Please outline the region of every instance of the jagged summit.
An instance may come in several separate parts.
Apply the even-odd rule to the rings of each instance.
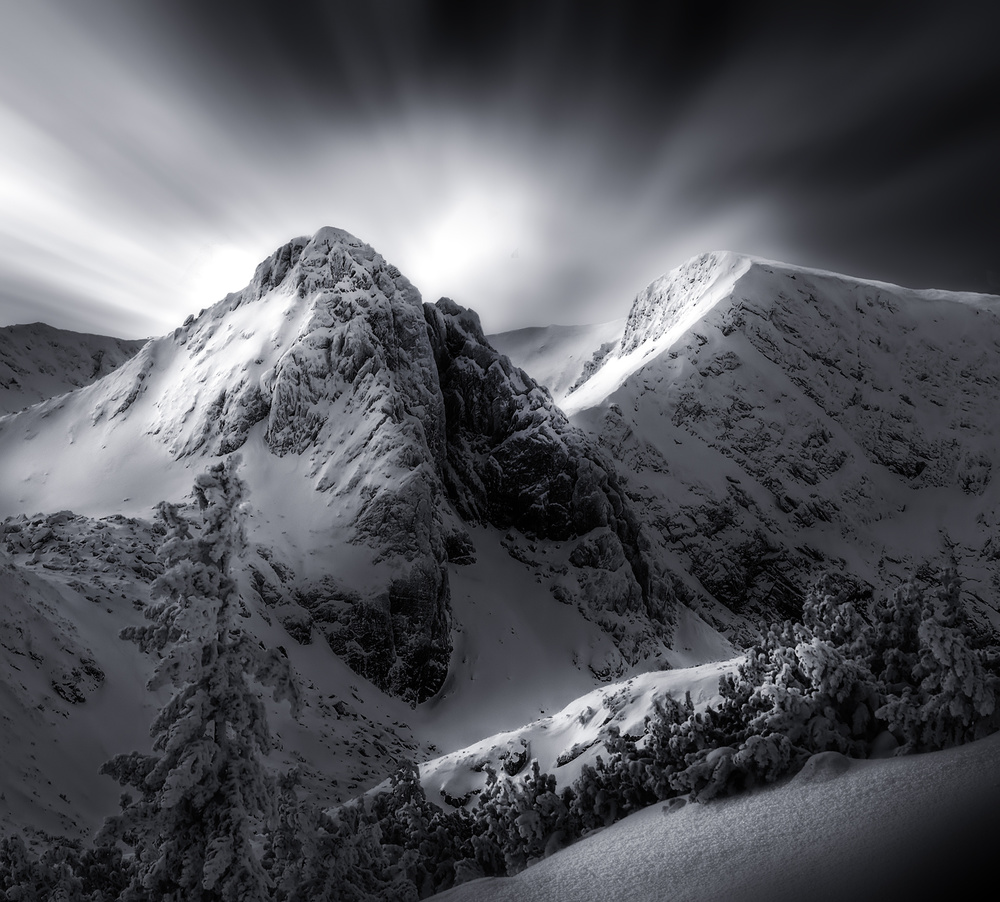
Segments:
[[[734,284],[752,264],[752,258],[726,251],[706,253],[695,257],[653,282],[637,295],[631,307],[617,353],[623,357],[652,342],[659,344],[677,336],[732,290]]]
[[[231,298],[237,297],[241,303],[258,299],[285,282],[291,271],[299,267],[299,273],[314,270],[327,270],[328,276],[355,267],[374,272],[386,266],[384,259],[369,245],[345,230],[331,226],[324,226],[311,236],[299,236],[288,241],[258,265],[248,286],[241,291],[231,293],[224,299],[201,314],[224,307]],[[323,276],[310,281],[304,274],[300,274],[289,287],[304,295],[322,285]]]

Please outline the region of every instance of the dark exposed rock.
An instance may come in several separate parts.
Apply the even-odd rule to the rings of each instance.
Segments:
[[[470,536],[462,530],[453,530],[446,533],[444,537],[447,556],[449,563],[465,565],[476,563],[475,546]]]
[[[426,314],[445,405],[448,446],[443,469],[449,496],[464,518],[504,528],[514,527],[526,533],[559,540],[582,535],[595,528],[611,525],[634,538],[635,526],[614,473],[579,430],[575,429],[553,403],[547,391],[487,344],[476,314],[444,298],[434,306],[426,305]]]
[[[665,580],[651,570],[646,541],[614,469],[590,438],[569,423],[545,389],[488,344],[476,314],[445,298],[425,310],[446,412],[447,455],[442,468],[448,495],[463,518],[507,529],[512,527],[530,536],[562,541],[596,533],[579,547],[577,567],[600,566],[581,562],[605,556],[605,571],[620,571],[616,577],[582,574],[575,588],[586,608],[638,612],[664,625],[670,622],[674,597]],[[561,593],[575,591],[562,584]]]
[[[620,541],[611,533],[600,533],[594,537],[585,539],[574,548],[570,556],[570,562],[575,566],[613,571],[618,569],[627,562]]]

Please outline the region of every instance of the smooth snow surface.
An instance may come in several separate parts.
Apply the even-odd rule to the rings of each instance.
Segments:
[[[606,683],[595,690],[595,673],[620,660],[611,638],[574,608],[537,591],[536,576],[507,553],[494,530],[479,527],[469,529],[477,549],[478,562],[450,568],[453,617],[454,649],[448,677],[439,694],[415,710],[411,719],[415,729],[444,751],[453,751],[502,731],[536,730],[539,715],[586,703],[590,696],[621,692],[621,683]],[[686,608],[679,616],[675,649],[668,653],[669,663],[679,670],[642,675],[672,688],[699,682],[686,668],[703,663],[729,660],[737,653],[733,646]],[[717,688],[720,671],[716,663],[708,663],[712,693]],[[641,661],[632,671],[641,675],[647,665]]]
[[[849,760],[833,752],[814,757],[803,771],[788,782],[747,795],[701,805],[692,803],[670,813],[659,803],[593,835],[510,878],[478,880],[433,897],[444,902],[686,902],[803,902],[993,898],[996,884],[996,837],[1000,822],[1000,738],[999,734],[957,749],[910,757],[867,761]]]
[[[604,323],[590,325],[533,327],[487,336],[492,346],[510,358],[513,363],[527,372],[538,382],[547,387],[556,403],[561,405],[573,386],[581,376],[596,349],[609,343],[618,343],[627,321],[620,319]]]

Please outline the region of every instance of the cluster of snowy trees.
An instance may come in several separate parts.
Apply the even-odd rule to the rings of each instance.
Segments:
[[[563,846],[642,807],[673,798],[706,801],[793,774],[815,753],[832,750],[854,757],[937,749],[974,739],[999,728],[1000,665],[990,638],[977,635],[960,603],[958,576],[949,570],[933,590],[904,585],[889,598],[864,604],[842,581],[827,576],[808,593],[800,622],[785,622],[763,634],[734,675],[722,679],[720,704],[697,712],[688,698],[659,700],[642,737],[611,735],[604,758],[563,789],[533,761],[528,773],[515,781],[492,774],[473,806],[446,811],[427,799],[414,764],[402,763],[386,790],[324,812],[298,797],[294,772],[275,780],[262,763],[271,743],[264,707],[251,684],[268,687],[297,709],[297,687],[284,659],[252,642],[238,626],[239,593],[231,568],[243,545],[243,490],[236,456],[199,477],[194,487],[200,515],[194,524],[168,503],[159,508],[167,533],[160,551],[167,569],[157,581],[147,624],[122,633],[158,658],[150,687],[172,686],[175,692],[152,724],[153,752],[118,755],[103,769],[137,794],[123,794],[121,812],[107,819],[93,847],[56,837],[29,849],[18,834],[0,840],[0,900],[90,902],[321,900],[416,900],[477,877],[512,874]]]
[[[618,736],[608,743],[610,760],[586,771],[581,781],[628,811],[677,795],[704,801],[796,773],[813,754],[832,750],[855,758],[941,749],[981,737],[1000,728],[998,661],[992,636],[977,635],[960,601],[958,576],[949,569],[936,589],[922,590],[909,583],[870,605],[867,618],[844,583],[828,575],[806,597],[801,623],[787,621],[766,631],[733,675],[721,680],[721,704],[696,713],[689,700],[664,699],[647,722],[647,735],[640,741]]]
[[[153,584],[154,603],[146,609],[147,625],[125,629],[120,635],[159,657],[148,688],[173,687],[173,695],[151,725],[153,754],[134,752],[116,756],[101,769],[138,794],[123,793],[120,813],[107,818],[91,851],[56,838],[36,857],[17,836],[5,839],[0,854],[0,888],[7,899],[120,900],[224,900],[262,902],[271,896],[253,843],[276,809],[275,783],[261,759],[272,747],[264,706],[250,682],[271,688],[277,700],[287,699],[295,711],[299,703],[297,687],[285,659],[255,642],[239,626],[240,595],[231,568],[244,546],[244,485],[236,472],[241,460],[235,455],[196,478],[194,490],[199,516],[192,524],[176,506],[163,502],[157,510],[167,532],[159,553],[167,569]]]

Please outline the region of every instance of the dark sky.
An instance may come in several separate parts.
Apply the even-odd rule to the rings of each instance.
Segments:
[[[488,331],[549,322],[593,322],[625,315],[633,295],[652,279],[703,250],[727,249],[909,285],[1000,292],[1000,32],[982,4],[819,4],[589,3],[266,2],[191,0],[0,0],[0,324],[41,320],[71,328],[127,335],[159,334],[248,280],[255,263],[290,238],[329,224],[345,228],[373,245],[412,279],[429,301],[444,293],[479,311]]]

